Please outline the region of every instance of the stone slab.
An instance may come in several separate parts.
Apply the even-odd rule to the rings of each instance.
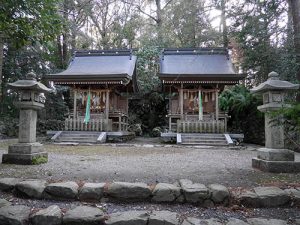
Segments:
[[[25,196],[25,197],[41,199],[43,197],[43,193],[46,186],[47,182],[43,180],[27,180],[17,183],[15,187],[17,195]]]
[[[221,223],[221,221],[215,218],[207,219],[201,219],[189,217],[185,219],[181,225],[223,225],[223,223]]]
[[[77,198],[78,190],[79,187],[77,183],[73,182],[64,182],[60,183],[53,183],[46,186],[45,191],[45,195],[44,193],[45,198],[50,199],[75,199]]]
[[[288,194],[284,191],[277,187],[255,187],[254,190],[258,197],[260,202],[260,205],[263,207],[276,207],[285,205],[289,202],[290,198]]]
[[[238,200],[239,200],[241,205],[249,207],[260,207],[260,200],[257,194],[253,192],[249,191],[248,191],[244,193],[242,193],[239,197],[238,195]]]
[[[281,173],[295,173],[300,172],[300,162],[284,161],[268,161],[256,158],[253,158],[252,161],[252,167],[260,170],[264,172]]]
[[[69,211],[64,215],[63,220],[63,224],[66,225],[104,225],[105,217],[103,211],[98,208],[85,206],[79,206]]]
[[[30,208],[26,206],[21,205],[18,205],[14,206],[10,206],[2,207],[0,211],[0,224],[3,225],[27,225],[28,223],[30,211]]]
[[[282,220],[272,219],[256,218],[250,218],[252,219],[247,219],[247,222],[251,225],[287,225],[287,222]]]
[[[157,202],[172,202],[176,200],[181,194],[181,190],[179,187],[172,184],[164,183],[158,183],[155,187],[152,193],[153,197],[152,196],[152,201]]]
[[[131,200],[129,199],[139,200],[146,199],[150,197],[151,193],[151,191],[147,184],[143,183],[136,183],[118,182],[114,182],[108,186],[107,194],[112,197],[119,199],[124,199]]]
[[[104,188],[106,184],[104,183],[85,183],[81,189],[80,188],[79,195],[78,195],[80,200],[83,201],[98,201],[103,197],[104,193]]]
[[[0,181],[0,190],[3,191],[12,191],[15,187],[15,185],[21,181],[23,180],[16,178],[1,178]]]
[[[206,186],[202,184],[194,183],[192,181],[185,179],[181,179],[179,182],[181,186],[183,193],[187,202],[190,203],[203,203],[206,198],[207,200],[210,196],[209,190]]]
[[[44,157],[44,158],[48,159],[48,153],[46,152],[39,152],[41,153],[25,154],[3,154],[2,159],[2,163],[11,164],[29,165],[33,165],[34,163],[34,158]]]
[[[106,222],[107,225],[148,225],[148,221],[149,215],[150,214],[145,211],[125,211],[127,212],[116,213],[112,213],[109,218]]]
[[[226,224],[227,225],[247,225],[249,224],[239,219],[233,218],[229,218]]]
[[[290,150],[286,149],[277,149],[263,148],[259,148],[257,151],[257,158],[260,159],[270,161],[294,161],[295,159],[294,152]]]
[[[177,213],[172,212],[168,211],[155,211],[151,213],[149,218],[148,225],[179,225],[179,221],[177,217]]]
[[[30,216],[30,221],[32,224],[33,225],[61,225],[62,223],[62,213],[60,209],[57,205],[52,205],[45,209],[43,209],[37,212]]]

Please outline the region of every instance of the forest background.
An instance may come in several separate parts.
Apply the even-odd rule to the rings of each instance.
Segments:
[[[274,71],[278,72],[281,78],[299,84],[300,76],[300,0],[131,0],[0,0],[0,99],[1,103],[0,114],[0,136],[15,136],[18,128],[18,112],[13,104],[16,94],[7,89],[7,83],[23,78],[32,69],[43,83],[43,75],[61,71],[66,68],[75,50],[80,49],[134,48],[138,56],[137,73],[140,92],[132,96],[130,121],[131,125],[140,127],[143,134],[154,135],[165,126],[166,102],[161,91],[161,84],[158,78],[158,58],[162,48],[175,47],[222,47],[229,48],[234,64],[238,71],[247,74],[245,82],[239,86],[227,89],[220,97],[220,105],[223,110],[227,110],[231,116],[230,125],[230,132],[244,132],[246,142],[263,143],[263,116],[255,109],[262,101],[248,92],[250,88],[266,80],[269,72]],[[57,130],[62,128],[64,118],[72,106],[69,91],[66,87],[56,86],[56,92],[47,95],[46,108],[40,113],[38,128],[39,134],[45,134],[46,130]],[[300,117],[300,106],[296,103],[291,111],[286,113],[285,122],[292,131],[290,139],[295,141],[299,137]],[[299,102],[300,94],[289,95],[287,99],[293,103],[297,97]]]

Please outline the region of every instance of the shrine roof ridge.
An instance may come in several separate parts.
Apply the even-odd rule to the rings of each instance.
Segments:
[[[130,58],[133,54],[133,50],[135,49],[106,49],[104,50],[76,50],[74,53],[74,57],[78,57],[95,56],[130,56]]]
[[[228,55],[228,50],[227,48],[219,47],[201,47],[199,48],[169,48],[163,49],[161,54],[163,58],[164,55]]]

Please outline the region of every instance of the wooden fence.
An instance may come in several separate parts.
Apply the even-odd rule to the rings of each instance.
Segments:
[[[91,120],[87,123],[84,122],[84,118],[75,118],[77,119],[71,118],[67,118],[65,121],[65,130],[68,131],[111,131],[112,129],[112,122],[109,118],[109,120],[103,119],[89,119]]]
[[[226,132],[225,122],[224,120],[220,120],[216,121],[217,120],[203,121],[191,121],[181,120],[177,120],[177,132],[180,133],[222,133]]]

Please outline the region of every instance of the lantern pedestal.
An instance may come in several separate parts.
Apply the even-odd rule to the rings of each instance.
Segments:
[[[19,164],[23,165],[27,165],[38,164],[47,162],[48,158],[48,154],[44,149],[43,145],[39,143],[18,143],[13,145],[9,146],[8,150],[8,154],[3,154],[2,159],[2,163]]]
[[[265,148],[257,149],[257,157],[252,159],[252,167],[261,170],[265,172],[282,173],[287,173],[300,172],[300,162],[295,162],[294,152],[285,148],[284,139],[284,127],[279,124],[274,124],[272,121],[274,120],[269,113],[283,108],[289,107],[289,105],[284,103],[284,92],[291,90],[297,90],[300,86],[285,81],[281,81],[277,73],[271,72],[267,81],[261,84],[257,87],[251,90],[252,93],[259,93],[263,95],[263,105],[258,106],[258,110],[265,113]]]
[[[36,141],[36,131],[37,115],[37,111],[44,107],[45,98],[42,93],[45,92],[49,92],[50,90],[42,84],[36,81],[34,73],[29,73],[26,80],[20,80],[8,85],[13,89],[19,91],[19,101],[15,102],[16,107],[20,108],[19,125],[19,142],[8,147],[8,154],[3,154],[2,159],[2,163],[20,164],[27,165],[46,163],[48,160],[48,153],[44,149],[43,145],[37,142]]]

